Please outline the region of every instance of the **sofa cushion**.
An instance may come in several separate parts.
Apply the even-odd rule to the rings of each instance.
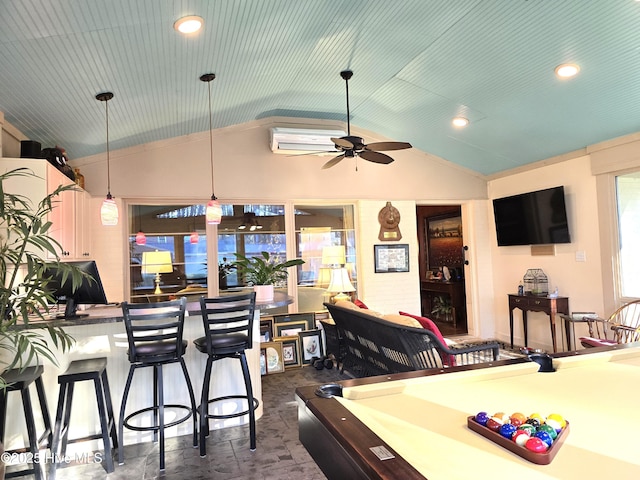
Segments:
[[[405,326],[416,328],[422,328],[422,325],[415,319],[410,316],[401,315],[397,314],[387,314],[380,317],[384,320],[400,325]]]
[[[340,300],[335,303],[335,305],[344,308],[354,309],[358,309],[359,307],[352,302],[347,300]]]
[[[368,306],[361,301],[362,300],[356,299],[355,299],[353,303],[355,305],[359,307],[359,308],[368,309]]]
[[[402,316],[406,316],[414,319],[421,324],[421,326],[430,331],[441,341],[444,346],[449,346],[451,342],[445,340],[436,324],[428,318],[400,311],[399,314]],[[442,354],[441,355],[443,362],[450,366],[454,366],[456,363],[455,356]]]

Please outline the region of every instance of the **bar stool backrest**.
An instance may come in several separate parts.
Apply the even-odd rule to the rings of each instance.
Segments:
[[[200,301],[207,349],[208,355],[231,353],[246,349],[250,349],[252,345],[253,326],[256,294],[252,291],[251,293],[208,298],[201,297]]]
[[[180,299],[153,303],[140,304],[122,303],[123,316],[128,340],[128,355],[130,363],[136,363],[140,362],[149,364],[170,362],[177,359],[184,354],[186,343],[183,339],[183,332],[186,307],[186,297],[181,297]]]

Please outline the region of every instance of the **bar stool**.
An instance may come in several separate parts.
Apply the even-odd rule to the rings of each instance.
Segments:
[[[208,354],[199,410],[200,420],[200,457],[206,456],[206,449],[205,438],[209,433],[209,419],[226,419],[249,415],[250,437],[250,450],[255,451],[256,445],[255,410],[259,405],[259,401],[254,399],[250,375],[244,350],[252,348],[252,339],[255,304],[255,291],[247,294],[210,298],[201,297],[200,302],[205,335],[195,340],[194,344],[199,351]],[[247,395],[229,395],[209,399],[209,390],[213,362],[225,358],[234,358],[240,360]],[[232,399],[245,399],[247,403],[247,410],[229,414],[209,414],[209,404]]]
[[[122,303],[122,307],[128,342],[128,357],[131,364],[122,399],[119,418],[119,439],[118,457],[120,465],[124,463],[123,451],[124,427],[136,431],[152,431],[154,442],[159,440],[160,470],[165,470],[165,429],[182,423],[193,417],[193,446],[197,447],[197,426],[195,397],[190,378],[183,358],[188,342],[182,338],[187,299],[183,297],[178,300],[141,304]],[[134,373],[138,368],[153,367],[153,405],[133,412],[125,417],[126,404]],[[180,363],[189,394],[191,406],[164,403],[163,366],[173,363]],[[129,423],[133,418],[149,412],[153,412],[153,423],[149,426],[139,426]],[[177,410],[186,410],[186,414],[169,423],[165,423],[165,407]]]
[[[103,357],[72,361],[64,373],[58,376],[58,382],[60,386],[53,439],[50,449],[54,459],[51,469],[51,478],[55,478],[55,471],[59,462],[66,454],[67,444],[99,439],[103,441],[107,473],[114,472],[114,466],[112,450],[118,447],[118,443],[110,391],[106,368],[107,364],[107,359]],[[94,385],[101,430],[99,433],[69,440],[68,436],[72,403],[75,383],[84,381],[93,381]]]
[[[7,407],[7,395],[11,392],[20,392],[22,401],[29,443],[29,448],[10,450],[6,453],[29,452],[33,459],[38,458],[40,448],[46,438],[46,444],[45,448],[52,444],[52,432],[49,412],[42,378],[43,366],[39,365],[20,369],[14,369],[4,372],[2,376],[8,385],[6,389],[0,389],[0,410],[2,417],[0,424],[0,441],[4,442]],[[35,421],[29,388],[34,382],[35,384],[44,425],[44,431],[39,438],[36,431]],[[37,480],[43,479],[43,473],[39,462],[31,462],[31,468],[6,473],[6,478],[10,478],[33,474]]]

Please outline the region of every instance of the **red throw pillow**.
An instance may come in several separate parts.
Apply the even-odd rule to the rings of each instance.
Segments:
[[[447,346],[445,340],[436,324],[428,318],[411,314],[403,311],[399,311],[399,315],[404,315],[415,319],[426,329],[430,331],[436,335],[443,345]],[[451,366],[455,365],[455,357],[452,355],[447,355],[442,357],[442,361]]]
[[[354,304],[360,308],[367,309],[368,309],[368,306],[364,304],[361,300],[357,299],[356,298],[353,302]]]

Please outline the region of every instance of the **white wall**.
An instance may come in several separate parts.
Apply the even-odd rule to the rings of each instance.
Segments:
[[[494,229],[491,233],[491,257],[493,269],[493,282],[496,335],[503,340],[508,340],[509,334],[507,294],[517,293],[517,288],[528,268],[541,268],[548,277],[550,290],[558,287],[560,295],[568,297],[570,311],[593,311],[604,315],[602,288],[601,256],[596,187],[596,177],[591,174],[590,156],[586,155],[577,158],[489,181],[488,188],[490,199],[562,185],[564,186],[571,239],[571,244],[556,244],[554,256],[532,256],[529,246],[497,247]],[[551,350],[551,338],[548,317],[542,313],[529,313],[529,346]],[[522,317],[519,310],[514,311],[514,342],[523,345]],[[580,263],[575,255],[579,252],[586,255],[586,261]],[[560,344],[562,322],[558,321],[558,343]],[[488,216],[492,219],[491,202],[487,202]]]

